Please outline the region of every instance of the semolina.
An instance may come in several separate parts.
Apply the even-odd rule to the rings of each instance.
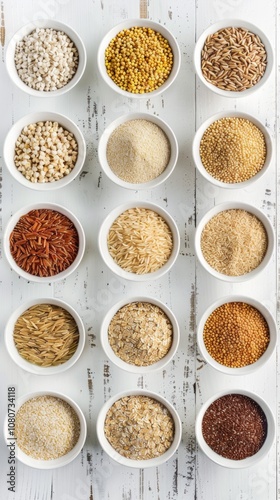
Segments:
[[[170,155],[170,144],[168,138],[161,128],[154,123],[147,120],[139,119],[134,120],[130,120],[118,126],[112,133],[108,140],[106,153],[108,163],[112,171],[121,179],[127,182],[136,184],[148,182],[158,177],[165,169],[169,163]]]

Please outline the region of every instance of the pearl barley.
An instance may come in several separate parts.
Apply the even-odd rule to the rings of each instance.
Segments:
[[[17,43],[15,51],[15,63],[16,69],[21,80],[32,89],[49,92],[57,90],[65,86],[74,76],[78,67],[79,57],[78,50],[71,39],[62,31],[58,31],[51,28],[37,28]]]

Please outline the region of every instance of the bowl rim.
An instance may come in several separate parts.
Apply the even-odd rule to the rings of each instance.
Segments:
[[[17,366],[26,371],[38,375],[53,375],[64,372],[75,364],[82,354],[85,344],[85,328],[81,318],[77,311],[69,304],[63,300],[55,298],[44,298],[35,298],[19,305],[10,315],[4,329],[4,340],[7,351],[10,357]],[[67,311],[71,314],[77,325],[79,332],[79,341],[76,350],[70,359],[64,363],[56,366],[42,367],[27,361],[20,355],[15,345],[13,338],[13,333],[15,324],[19,317],[21,315],[33,305],[47,304],[59,306]]]
[[[79,82],[83,75],[85,70],[87,59],[86,51],[84,43],[76,30],[67,24],[53,19],[42,19],[30,22],[29,22],[23,26],[13,34],[8,44],[6,51],[6,68],[9,76],[14,84],[20,89],[30,95],[37,97],[53,97],[61,95],[69,91]],[[70,81],[61,88],[54,91],[41,91],[33,89],[23,82],[19,76],[15,67],[14,60],[15,45],[25,36],[29,34],[37,28],[51,28],[55,30],[62,31],[68,36],[75,45],[79,54],[79,60],[76,72]]]
[[[194,50],[193,57],[195,72],[201,82],[210,90],[221,96],[235,98],[247,97],[264,85],[271,75],[274,64],[274,53],[269,39],[263,31],[256,25],[243,19],[233,18],[220,20],[208,26],[197,39]],[[200,59],[201,50],[208,35],[212,34],[221,29],[232,26],[237,27],[242,27],[249,30],[260,37],[261,40],[265,47],[267,55],[267,64],[265,72],[259,82],[252,87],[241,92],[223,90],[208,82],[204,77],[201,70]]]
[[[121,278],[125,278],[126,280],[140,282],[148,282],[159,278],[170,271],[178,256],[180,248],[180,236],[178,228],[174,220],[168,212],[157,204],[146,201],[129,201],[119,205],[112,209],[102,222],[98,234],[98,244],[99,252],[104,262],[112,272]],[[172,233],[173,241],[173,246],[171,254],[167,262],[160,268],[152,273],[138,274],[123,270],[114,260],[109,253],[107,243],[107,236],[111,226],[118,216],[130,208],[144,208],[149,209],[159,214],[167,223]]]
[[[42,202],[38,203],[35,203],[22,207],[15,212],[11,216],[6,224],[3,234],[3,244],[4,254],[9,265],[18,275],[31,282],[44,283],[59,281],[67,277],[74,272],[80,263],[84,255],[86,242],[85,239],[85,234],[82,225],[74,214],[67,208],[59,204],[47,202]],[[75,259],[69,267],[63,271],[53,276],[45,277],[41,277],[30,274],[20,268],[16,263],[12,257],[10,251],[9,238],[11,233],[21,216],[26,214],[35,209],[50,209],[59,212],[69,218],[75,226],[79,237],[79,246],[77,255]]]
[[[264,458],[264,457],[269,451],[274,442],[276,429],[275,419],[270,407],[263,398],[254,392],[243,389],[234,388],[220,391],[207,399],[198,411],[195,424],[195,433],[197,442],[199,447],[209,459],[217,464],[226,468],[237,469],[242,469],[254,465]],[[267,435],[265,441],[259,451],[250,457],[240,460],[234,460],[225,458],[213,451],[205,441],[202,434],[202,422],[205,412],[212,403],[221,397],[227,395],[231,395],[233,394],[247,396],[255,401],[261,408],[265,414],[267,421]]]
[[[84,445],[87,434],[87,425],[85,417],[79,405],[70,397],[63,393],[50,390],[42,390],[27,393],[17,398],[16,397],[15,410],[15,415],[21,406],[30,399],[41,396],[52,396],[63,400],[69,404],[75,411],[80,421],[80,436],[75,446],[66,454],[56,459],[46,460],[41,460],[33,458],[24,453],[17,445],[15,448],[16,459],[28,466],[37,469],[47,470],[61,467],[70,463],[79,455]],[[4,439],[7,444],[11,440],[7,437],[8,421],[8,414],[6,413],[4,420]]]
[[[274,252],[274,242],[275,240],[274,231],[271,223],[267,216],[259,209],[253,205],[247,203],[236,201],[230,201],[228,202],[223,202],[216,205],[207,211],[201,218],[197,226],[194,239],[195,252],[197,259],[203,268],[211,275],[223,281],[231,283],[239,283],[247,281],[256,276],[267,266]],[[257,268],[253,269],[252,271],[240,276],[231,276],[225,275],[217,271],[208,264],[203,255],[200,244],[201,236],[204,227],[213,217],[219,213],[231,209],[239,209],[244,210],[256,216],[263,224],[267,233],[268,243],[266,253],[262,261]]]
[[[213,115],[208,118],[200,125],[195,134],[192,143],[192,154],[195,165],[197,169],[204,178],[216,186],[227,189],[243,189],[248,187],[263,176],[267,171],[272,162],[273,150],[273,146],[271,136],[268,130],[263,123],[258,120],[257,118],[250,114],[237,111],[223,111]],[[266,157],[264,165],[259,172],[249,179],[245,181],[237,183],[228,183],[220,181],[210,174],[207,171],[202,163],[199,151],[202,138],[205,132],[211,124],[223,118],[242,118],[250,121],[263,133],[266,145]]]
[[[124,97],[139,99],[154,97],[164,92],[175,80],[178,74],[181,64],[181,55],[178,43],[171,31],[164,25],[148,19],[135,18],[125,20],[112,27],[102,38],[97,51],[97,66],[99,74],[110,88]],[[158,88],[151,92],[140,94],[135,94],[131,92],[125,91],[115,84],[111,78],[107,74],[104,63],[104,52],[112,38],[114,38],[118,33],[124,29],[129,29],[135,26],[138,27],[145,26],[161,33],[168,41],[173,53],[173,66],[170,74],[164,83]]]
[[[40,112],[29,113],[18,120],[12,125],[5,138],[3,148],[3,154],[5,165],[7,169],[14,179],[22,185],[32,190],[49,192],[64,187],[74,180],[79,174],[84,165],[86,157],[86,145],[84,137],[78,126],[68,117],[60,113],[45,111],[38,111]],[[78,147],[78,154],[76,162],[71,172],[62,178],[53,182],[43,183],[33,183],[25,178],[23,174],[19,172],[14,162],[13,155],[15,148],[15,143],[14,136],[20,137],[19,136],[23,128],[30,124],[39,122],[40,121],[50,121],[57,122],[65,129],[72,133],[76,140]],[[11,141],[14,145],[11,151]]]
[[[117,118],[108,125],[103,132],[98,143],[98,156],[99,162],[103,170],[109,179],[117,185],[124,188],[135,191],[157,187],[168,179],[174,170],[178,159],[178,143],[173,130],[163,119],[155,115],[151,115],[145,112],[130,112],[132,113],[127,113]],[[119,126],[128,121],[139,120],[139,119],[146,120],[158,126],[165,134],[170,144],[170,159],[164,171],[157,177],[147,182],[137,183],[132,183],[125,181],[117,176],[112,170],[107,160],[106,150],[109,139],[111,135]]]
[[[172,310],[165,304],[161,301],[153,297],[149,296],[140,295],[138,296],[126,297],[115,303],[103,317],[100,329],[100,334],[101,344],[104,352],[111,362],[119,368],[131,373],[141,374],[150,373],[164,369],[174,357],[177,351],[180,339],[180,331],[178,322]],[[166,355],[157,362],[147,366],[137,366],[124,361],[116,355],[110,345],[108,338],[108,328],[113,317],[122,307],[131,303],[135,303],[136,302],[149,303],[158,306],[166,315],[172,324],[173,336],[172,344]]]
[[[197,342],[200,353],[206,362],[214,369],[227,375],[240,376],[253,373],[264,366],[271,357],[275,350],[277,343],[277,328],[275,320],[271,312],[259,301],[254,298],[244,295],[235,294],[233,295],[224,296],[211,303],[200,316],[197,325]],[[233,302],[242,302],[250,305],[256,308],[264,317],[269,327],[270,339],[267,349],[257,361],[249,365],[239,368],[230,368],[217,362],[209,353],[204,344],[203,335],[205,323],[209,316],[219,307],[225,304]]]
[[[124,390],[110,397],[102,406],[97,417],[96,428],[98,440],[100,445],[103,449],[112,459],[120,464],[133,468],[143,468],[141,469],[158,466],[171,458],[177,450],[180,444],[182,435],[182,427],[181,420],[177,411],[171,403],[166,398],[155,392],[144,389],[133,389],[131,390]],[[168,409],[173,419],[175,428],[173,441],[169,449],[164,453],[158,457],[152,458],[153,459],[141,460],[129,459],[119,454],[110,444],[105,436],[104,429],[104,424],[107,412],[112,405],[118,400],[127,396],[146,396],[158,401]]]

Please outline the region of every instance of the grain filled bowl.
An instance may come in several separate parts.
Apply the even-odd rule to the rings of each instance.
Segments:
[[[272,411],[266,402],[257,394],[241,389],[234,389],[220,392],[209,398],[203,405],[197,414],[195,428],[197,442],[200,448],[208,458],[217,464],[224,467],[234,469],[240,469],[253,466],[266,457],[273,444],[275,437],[275,420]]]
[[[96,426],[98,439],[101,446],[106,453],[119,464],[134,468],[146,468],[159,466],[171,458],[178,448],[181,440],[182,431],[181,420],[176,410],[165,398],[154,392],[139,389],[119,393],[112,397],[104,404],[99,413]],[[142,418],[145,411],[145,420]]]
[[[268,265],[274,250],[274,232],[270,222],[263,212],[251,205],[240,202],[226,202],[215,206],[204,215],[198,224],[195,235],[195,249],[197,258],[203,268],[213,276],[227,282],[234,283],[243,282],[257,276]]]
[[[30,205],[22,208],[12,215],[5,228],[3,242],[4,252],[9,264],[16,273],[27,280],[42,283],[52,282],[64,279],[76,270],[82,259],[85,248],[85,237],[83,229],[75,215],[63,206],[46,202]]]
[[[16,399],[15,435],[16,441],[15,453],[18,460],[24,464],[37,469],[53,469],[61,467],[70,463],[78,456],[85,443],[87,428],[85,417],[79,406],[69,397],[61,393],[50,391],[37,391],[39,392],[30,393]],[[8,422],[8,416],[6,416],[4,423],[4,436],[7,444],[11,444]]]
[[[8,353],[14,362],[21,368],[31,373],[38,375],[53,375],[63,372],[73,366],[77,361],[81,355],[85,344],[85,331],[83,323],[77,311],[64,301],[52,298],[40,298],[31,300],[20,305],[11,315],[5,327],[5,342]]]
[[[258,301],[252,298],[240,295],[233,295],[217,300],[207,308],[198,321],[197,334],[197,341],[200,352],[207,363],[215,369],[227,375],[246,375],[254,372],[265,365],[274,353],[277,342],[277,330],[275,321],[272,315],[266,307]]]
[[[150,98],[162,93],[174,82],[180,69],[181,59],[180,50],[177,41],[168,29],[164,26],[152,21],[144,19],[134,19],[124,21],[111,29],[103,38],[98,48],[97,63],[100,75],[109,87],[123,96],[135,98]],[[151,69],[150,62],[156,65],[156,71]],[[123,48],[119,51],[119,44],[123,44]],[[141,46],[145,40],[145,49]]]
[[[104,318],[101,325],[101,342],[105,353],[114,364],[125,371],[138,374],[149,373],[162,369],[172,360],[177,350],[179,343],[179,326],[175,316],[172,312],[165,304],[158,300],[151,297],[139,296],[123,299],[115,304],[107,313]]]
[[[194,64],[196,73],[203,84],[212,91],[222,96],[236,98],[249,96],[263,86],[270,76],[273,68],[274,60],[273,50],[270,42],[266,35],[255,25],[246,21],[237,19],[226,19],[213,24],[206,29],[197,40],[194,52]]]
[[[262,177],[267,171],[271,163],[273,149],[270,135],[266,127],[258,120],[249,114],[234,112],[224,112],[218,113],[207,119],[198,129],[193,140],[192,151],[195,164],[199,172],[206,180],[219,187],[230,189],[247,188]]]
[[[77,32],[72,28],[58,21],[47,19],[29,23],[22,27],[11,39],[8,45],[6,53],[6,65],[9,76],[15,85],[22,90],[32,96],[39,97],[56,97],[65,93],[73,88],[80,80],[84,72],[86,64],[86,53],[84,44]],[[53,51],[56,52],[55,56],[52,55]],[[28,64],[25,62],[28,58]]]
[[[167,180],[173,171],[177,162],[178,156],[178,144],[174,133],[167,123],[156,116],[145,113],[128,113],[115,120],[106,128],[99,141],[98,148],[99,161],[105,173],[110,180],[121,187],[135,190],[150,189],[160,185]]]
[[[99,251],[105,263],[114,273],[123,278],[134,281],[146,281],[160,278],[169,271],[175,262],[179,252],[180,240],[178,229],[174,221],[166,211],[156,204],[141,201],[137,202],[129,202],[118,206],[110,212],[103,222],[100,228],[98,238]]]
[[[5,164],[13,178],[25,187],[39,191],[52,191],[66,186],[77,177],[83,166],[86,155],[86,145],[83,135],[75,123],[66,116],[56,113],[46,111],[28,114],[16,122],[9,131],[4,142],[3,152]]]

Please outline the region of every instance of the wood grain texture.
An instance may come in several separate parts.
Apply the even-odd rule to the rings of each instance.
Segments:
[[[87,157],[82,173],[71,185],[50,194],[29,191],[13,182],[0,156],[0,195],[1,235],[10,215],[22,206],[41,201],[58,202],[73,211],[84,227],[87,241],[85,256],[77,271],[67,279],[52,285],[27,282],[12,272],[2,254],[0,260],[0,303],[6,306],[1,308],[0,367],[0,417],[1,427],[6,411],[7,385],[16,385],[18,395],[46,389],[62,392],[73,398],[84,411],[88,425],[88,436],[84,449],[75,461],[61,469],[50,471],[38,471],[17,463],[17,492],[14,497],[6,491],[7,451],[1,435],[0,464],[0,500],[183,500],[276,500],[276,445],[265,462],[249,470],[232,471],[215,466],[197,450],[194,429],[196,411],[209,396],[222,389],[244,387],[263,396],[277,415],[277,390],[276,355],[265,369],[247,377],[237,378],[219,375],[203,361],[196,347],[196,321],[211,302],[224,295],[240,293],[259,298],[275,315],[277,282],[276,255],[265,272],[254,280],[235,286],[220,282],[209,276],[196,264],[193,244],[196,221],[212,206],[223,201],[243,199],[263,210],[276,226],[276,152],[269,173],[253,188],[228,192],[212,186],[196,174],[191,152],[192,139],[196,129],[208,116],[225,109],[235,109],[256,115],[269,129],[276,149],[276,133],[279,128],[277,120],[277,72],[270,78],[265,87],[247,99],[226,99],[213,94],[196,80],[192,62],[192,55],[196,39],[209,24],[221,18],[243,18],[255,23],[268,34],[272,43],[276,48],[277,1],[267,0],[263,15],[263,1],[255,0],[253,11],[250,3],[243,0],[206,0],[169,2],[165,0],[82,0],[55,0],[47,2],[40,0],[3,0],[7,44],[12,34],[24,24],[41,17],[54,18],[72,26],[82,37],[89,57],[85,73],[77,87],[59,98],[32,99],[12,85],[9,81],[4,62],[0,62],[1,102],[1,143],[12,124],[22,116],[33,111],[52,110],[69,116],[83,132],[87,145]],[[137,387],[153,390],[166,397],[177,409],[183,424],[183,441],[173,459],[158,468],[142,470],[129,469],[111,461],[98,444],[95,427],[97,415],[104,401],[117,392]],[[182,66],[175,84],[162,95],[146,100],[122,98],[108,88],[97,74],[96,59],[98,44],[107,30],[124,19],[141,17],[162,23],[177,37],[182,56]],[[113,207],[130,200],[145,200],[157,203],[168,211],[177,223],[181,237],[180,255],[169,275],[155,282],[135,284],[118,278],[107,269],[98,253],[97,234],[102,221]],[[85,350],[75,366],[59,376],[36,377],[16,368],[6,353],[3,337],[4,326],[11,312],[21,303],[34,297],[55,297],[63,299],[77,309],[83,319],[87,334]],[[167,304],[177,317],[181,332],[180,346],[173,362],[161,372],[148,376],[127,375],[111,364],[102,351],[100,340],[101,322],[108,309],[119,299],[138,294],[154,296]],[[179,144],[179,159],[175,171],[164,185],[151,191],[128,191],[115,186],[103,174],[97,155],[98,141],[105,127],[117,117],[132,111],[142,111],[159,116],[173,128]]]

